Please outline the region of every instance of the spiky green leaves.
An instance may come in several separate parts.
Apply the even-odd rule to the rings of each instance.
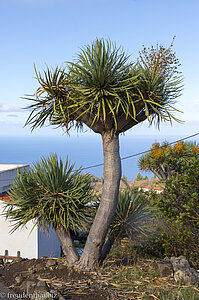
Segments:
[[[81,49],[75,62],[68,62],[66,69],[60,69],[56,68],[54,72],[47,69],[42,78],[41,74],[36,72],[37,78],[40,85],[35,94],[34,104],[29,106],[32,111],[26,123],[31,125],[33,129],[39,126],[43,126],[47,120],[52,124],[65,127],[67,131],[73,126],[81,127],[83,123],[96,132],[100,133],[111,130],[116,133],[120,133],[125,131],[146,119],[152,124],[154,120],[159,126],[160,120],[171,121],[175,118],[173,113],[176,109],[173,106],[182,89],[182,78],[178,71],[179,64],[174,52],[172,50],[172,45],[167,49],[161,46],[155,48],[143,49],[136,63],[131,62],[125,52],[121,48],[117,48],[115,44],[108,40],[100,39],[96,39],[93,43]]]
[[[43,230],[47,230],[51,227],[56,228],[62,227],[67,230],[67,229],[76,230],[77,228],[81,228],[90,221],[91,214],[87,205],[92,200],[92,191],[90,188],[90,177],[87,175],[80,175],[81,170],[74,171],[74,165],[70,165],[68,158],[65,163],[55,155],[52,155],[46,158],[43,157],[40,162],[37,162],[29,172],[25,171],[19,173],[17,178],[14,182],[10,191],[9,194],[14,203],[7,204],[5,210],[5,214],[10,220],[15,222],[12,232],[19,227],[24,225],[31,220],[35,220],[35,224],[38,224]]]
[[[76,103],[74,105],[79,106],[78,105],[86,107],[89,112],[93,117],[93,122],[100,120],[104,123],[111,122],[110,126],[113,128],[117,128],[118,116],[123,112],[127,117],[132,111],[132,105],[131,100],[132,96],[136,91],[136,85],[138,82],[138,77],[139,73],[134,64],[128,61],[129,58],[121,48],[117,48],[112,42],[97,39],[91,44],[82,49],[78,55],[76,63],[69,63],[69,72],[71,80],[71,87],[74,92],[74,95],[76,99]],[[135,119],[136,114],[131,116]]]
[[[46,122],[48,120],[50,124],[64,127],[68,132],[72,126],[82,127],[80,120],[76,121],[74,116],[73,111],[70,107],[73,103],[70,98],[70,93],[68,87],[69,82],[64,70],[57,68],[53,71],[48,68],[44,73],[43,77],[35,68],[36,77],[40,86],[38,88],[35,93],[35,97],[30,98],[26,97],[24,99],[33,101],[33,104],[29,105],[27,108],[31,110],[31,112],[27,120],[25,125],[29,124],[32,125],[32,129],[38,127],[42,127]]]
[[[135,189],[127,188],[119,193],[118,202],[116,212],[110,228],[113,235],[117,238],[122,238],[127,237],[131,238],[136,239],[141,235],[145,235],[150,232],[149,225],[152,220],[154,216],[154,208],[150,207],[145,198],[144,194]]]

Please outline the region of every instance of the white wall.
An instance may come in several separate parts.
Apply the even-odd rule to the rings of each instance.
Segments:
[[[0,193],[7,191],[10,189],[12,181],[17,177],[17,175],[18,169],[22,171],[25,169],[29,170],[29,166],[27,165],[23,165],[5,164],[0,164]]]
[[[0,255],[4,255],[6,249],[8,251],[8,256],[16,256],[19,250],[22,258],[38,258],[43,256],[54,257],[59,257],[61,253],[60,248],[60,244],[58,239],[54,230],[51,229],[49,236],[45,235],[39,230],[37,225],[31,233],[31,231],[34,224],[31,220],[24,228],[19,228],[18,230],[11,234],[10,231],[12,228],[12,224],[1,215],[3,211],[4,204],[3,201],[0,201]],[[17,175],[17,171],[18,169],[22,170],[27,169],[28,171],[29,165],[12,165],[0,164],[0,193],[4,192],[9,190],[12,182]]]
[[[4,204],[2,203],[4,202],[0,203],[0,255],[4,255],[6,249],[7,251],[8,249],[8,255],[11,256],[15,256],[17,255],[17,251],[20,251],[21,257],[26,258],[37,258],[38,256],[38,249],[37,245],[38,233],[38,229],[36,226],[30,235],[30,232],[33,226],[33,222],[31,220],[28,224],[27,222],[26,228],[20,229],[11,234],[9,232],[11,229],[11,223],[7,220],[1,214],[3,210]]]
[[[59,241],[54,230],[50,229],[48,236],[41,231],[37,225],[32,231],[33,225],[35,224],[31,221],[27,223],[26,227],[17,229],[14,233],[10,233],[13,223],[7,220],[2,215],[4,205],[2,201],[0,204],[0,255],[4,255],[6,249],[8,252],[8,256],[16,256],[18,251],[20,251],[20,256],[23,258],[39,258],[43,256],[52,257],[60,257],[61,253],[61,250]]]
[[[60,257],[61,253],[61,250],[59,241],[57,237],[54,229],[50,229],[49,231],[49,235],[46,234],[48,233],[43,234],[43,232],[38,229],[38,258],[43,257],[41,256],[54,257]]]

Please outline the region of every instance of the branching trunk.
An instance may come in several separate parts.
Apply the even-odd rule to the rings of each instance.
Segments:
[[[104,181],[102,195],[99,207],[97,212],[93,223],[89,233],[83,253],[79,261],[76,265],[77,270],[91,270],[98,266],[100,258],[100,254],[102,246],[104,243],[108,230],[116,209],[118,198],[120,178],[121,178],[121,161],[119,153],[119,139],[118,135],[113,135],[111,131],[102,134],[103,145],[104,159]]]
[[[163,171],[162,170],[158,170],[152,169],[150,170],[154,173],[155,177],[156,175],[159,180],[164,179],[165,179],[165,175]]]
[[[74,263],[74,262],[78,261],[79,257],[79,255],[76,249],[73,244],[72,240],[71,239],[70,232],[65,230],[64,228],[57,228],[56,231],[57,236],[60,242],[60,244],[62,248],[63,253],[66,258],[67,261],[69,265]]]
[[[114,235],[111,233],[109,234],[107,234],[106,238],[101,250],[100,257],[100,265],[102,264],[105,258],[106,258],[110,251],[115,239]]]

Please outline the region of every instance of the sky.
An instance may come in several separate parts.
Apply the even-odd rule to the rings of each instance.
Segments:
[[[81,47],[86,45],[93,41],[96,37],[110,39],[123,47],[126,52],[130,55],[132,60],[136,60],[143,45],[150,46],[158,43],[168,47],[176,35],[174,50],[181,63],[181,70],[184,77],[184,87],[183,94],[178,100],[176,107],[184,113],[177,113],[175,116],[185,121],[183,125],[174,123],[171,128],[170,124],[162,124],[159,131],[155,126],[149,127],[147,121],[132,128],[126,135],[155,135],[159,136],[175,135],[181,137],[199,132],[199,121],[198,117],[199,105],[199,96],[198,92],[199,80],[199,0],[193,0],[112,0],[7,0],[0,0],[0,108],[0,136],[14,136],[21,135],[25,136],[36,135],[63,135],[62,129],[53,129],[49,127],[37,129],[31,134],[30,127],[23,127],[30,111],[22,109],[30,103],[20,98],[27,94],[33,94],[38,86],[34,71],[34,63],[39,71],[45,70],[47,64],[49,67],[63,66],[66,61],[74,60]],[[93,134],[86,129],[84,134]]]

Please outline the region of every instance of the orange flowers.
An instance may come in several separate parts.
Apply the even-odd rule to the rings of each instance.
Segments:
[[[194,145],[192,148],[193,152],[193,154],[198,155],[199,153],[199,146],[198,145]]]
[[[180,153],[185,151],[184,147],[184,143],[185,142],[181,141],[177,143],[176,143],[173,148],[173,151],[176,153]]]
[[[164,152],[163,148],[160,148],[160,144],[158,143],[154,143],[152,146],[151,151],[150,149],[150,154],[155,158],[164,158]]]

